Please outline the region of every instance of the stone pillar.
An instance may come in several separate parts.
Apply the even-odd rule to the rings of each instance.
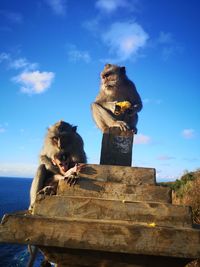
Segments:
[[[105,165],[114,165],[127,166],[131,166],[132,159],[132,155],[133,135],[134,135],[132,131],[130,131],[122,132],[118,127],[114,127],[109,129],[109,131],[103,134],[101,150],[100,164]]]

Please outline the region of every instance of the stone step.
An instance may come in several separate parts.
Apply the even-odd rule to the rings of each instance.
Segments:
[[[101,251],[150,255],[164,256],[186,258],[200,258],[200,231],[192,228],[160,227],[161,226],[150,227],[144,223],[131,224],[125,221],[100,220],[84,219],[58,219],[47,217],[24,214],[12,214],[5,216],[0,227],[0,242],[30,244],[40,246],[45,246],[78,249],[87,249]]]
[[[59,184],[57,194],[61,196],[74,196],[89,197],[109,199],[111,200],[138,201],[157,202],[172,203],[172,193],[170,188],[161,186],[149,185],[136,186],[119,183],[106,182],[96,181],[98,180],[87,179],[81,178],[75,186],[70,186],[63,180],[59,181]]]
[[[84,169],[80,172],[80,177],[84,178],[93,179],[106,182],[118,182],[133,185],[151,184],[155,184],[155,170],[156,169],[152,168],[134,167],[106,165],[90,164],[86,164]]]
[[[169,204],[148,202],[125,202],[117,200],[109,200],[92,198],[84,197],[71,197],[49,196],[41,197],[43,196],[39,195],[34,206],[33,211],[34,215],[46,216],[58,218],[57,217],[82,219],[115,220],[125,220],[131,223],[144,222],[152,226],[158,225],[161,226],[169,226],[173,227],[177,226],[182,227],[192,227],[191,212],[191,208],[186,206],[181,206]]]
[[[76,249],[49,247],[43,247],[45,246],[39,248],[44,254],[47,259],[51,262],[57,263],[56,267],[170,267],[185,267],[187,263],[191,261],[190,259],[173,257],[156,256],[148,255],[142,255],[123,253],[110,252],[102,251],[98,251],[83,249]]]

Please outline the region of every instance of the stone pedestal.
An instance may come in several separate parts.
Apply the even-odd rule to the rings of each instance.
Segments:
[[[109,132],[103,133],[101,152],[100,164],[105,165],[114,165],[127,166],[131,166],[132,158],[133,133],[132,131],[128,131],[124,132],[120,131],[120,129],[116,127],[114,127],[109,129]]]

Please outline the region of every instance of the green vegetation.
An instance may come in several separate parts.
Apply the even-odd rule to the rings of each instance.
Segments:
[[[184,171],[186,172],[181,176],[181,178],[176,180],[175,182],[171,182],[159,183],[159,185],[166,186],[168,186],[173,189],[173,204],[177,204],[188,205],[192,207],[193,217],[193,222],[199,224],[200,224],[200,169],[197,170],[193,172]]]

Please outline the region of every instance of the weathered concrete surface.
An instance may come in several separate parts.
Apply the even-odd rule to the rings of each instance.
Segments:
[[[122,132],[119,128],[115,127],[112,128],[110,128],[108,132],[103,134],[101,150],[100,164],[112,165],[131,166],[132,160],[132,154],[133,136],[133,132],[131,131]]]
[[[133,185],[154,184],[156,179],[155,177],[156,173],[154,168],[132,167],[127,167],[108,165],[86,164],[85,163],[85,167],[83,169],[80,173],[80,177],[83,178],[93,179],[106,182],[117,182],[124,183],[129,185]]]
[[[200,231],[191,228],[157,227],[150,227],[145,224],[130,224],[129,222],[121,221],[77,219],[59,219],[29,215],[14,215],[16,214],[5,217],[0,229],[0,242],[10,242],[26,244],[32,244],[40,246],[52,246],[66,248],[87,249],[112,252],[127,253],[151,255],[187,258],[196,258],[200,257]]]
[[[167,187],[150,185],[136,186],[129,185],[118,183],[103,182],[92,180],[84,179],[80,179],[78,183],[74,186],[70,186],[63,180],[59,181],[58,193],[57,194],[61,196],[75,196],[88,197],[101,198],[113,200],[138,201],[161,202],[172,203],[172,198],[171,189]]]
[[[148,224],[154,223],[158,226],[185,227],[192,227],[191,212],[191,208],[184,206],[178,206],[169,204],[148,202],[125,202],[117,200],[111,200],[99,199],[83,197],[71,197],[49,196],[42,198],[39,196],[34,206],[33,213],[35,215],[50,217],[77,218],[107,220],[125,220],[130,222],[128,223],[145,222]]]

